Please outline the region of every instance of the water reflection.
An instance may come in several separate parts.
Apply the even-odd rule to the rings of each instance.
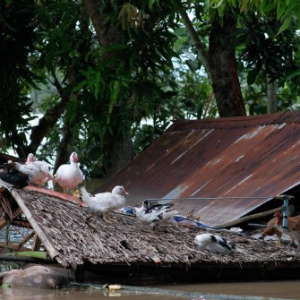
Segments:
[[[42,300],[59,299],[58,291],[48,290],[38,290],[26,288],[17,288],[15,289],[9,288],[5,289],[3,289],[0,294],[0,298],[3,299],[16,300],[14,299],[27,300]],[[68,299],[66,298],[60,298],[63,299]]]
[[[219,294],[235,295],[239,295],[243,296],[247,295],[263,297],[268,297],[290,299],[300,299],[300,280],[291,280],[289,281],[270,281],[248,282],[217,283],[190,284],[166,286],[164,288],[173,290],[190,291],[202,293]]]
[[[211,284],[210,286],[205,284],[194,285],[174,286],[178,291],[180,289],[191,293],[186,293],[184,298],[182,291],[176,295],[176,292],[170,290],[170,295],[150,294],[142,294],[132,291],[112,293],[92,289],[82,290],[41,290],[25,288],[11,289],[0,289],[0,299],[11,300],[53,300],[86,300],[97,300],[109,297],[120,298],[124,300],[175,300],[183,299],[206,300],[239,300],[243,299],[252,300],[299,299],[299,282],[279,282],[274,282],[272,283],[246,283],[218,284]],[[296,293],[288,294],[286,289],[283,289],[283,293],[278,292],[286,283],[290,288],[293,284],[296,292],[296,286],[298,290]],[[194,297],[197,290],[204,294],[201,297],[201,295]],[[244,296],[251,294],[255,294],[259,295],[258,297]],[[214,293],[210,294],[203,292],[206,291],[213,291]],[[270,284],[272,284],[271,290],[273,289],[273,293],[270,293]],[[217,297],[215,293],[221,293]],[[278,289],[277,289],[273,287],[278,286]],[[226,294],[226,292],[230,292],[230,294]],[[262,287],[266,284],[265,288]]]
[[[173,296],[171,297],[167,296],[155,295],[140,295],[117,293],[103,293],[99,291],[92,290],[86,291],[72,291],[42,290],[28,289],[22,288],[23,289],[10,289],[0,290],[0,299],[11,300],[52,300],[50,299],[61,300],[97,300],[108,297],[121,298],[124,300],[160,300],[174,300],[179,298]]]

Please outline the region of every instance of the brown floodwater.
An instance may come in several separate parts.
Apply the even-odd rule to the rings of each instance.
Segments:
[[[127,290],[111,293],[93,289],[77,289],[52,290],[22,289],[0,289],[0,300],[4,299],[11,300],[51,300],[97,300],[105,298],[120,298],[123,300],[173,300],[177,299],[218,300],[224,299],[229,300],[250,300],[251,298],[244,296],[258,296],[262,298],[254,298],[254,300],[260,299],[263,300],[278,298],[285,299],[300,299],[300,281],[275,281],[271,282],[215,283],[175,285],[169,286],[159,286],[143,288],[140,290]],[[198,298],[195,294],[189,295],[188,292],[199,292]],[[177,295],[175,291],[180,291]],[[155,294],[150,294],[152,292]],[[163,294],[158,293],[163,292]]]
[[[185,291],[191,291],[204,293],[217,294],[244,295],[257,296],[278,298],[293,299],[300,299],[300,280],[296,280],[292,281],[282,281],[262,282],[264,281],[256,282],[249,282],[227,283],[213,283],[181,285],[171,286],[166,286],[163,288]]]

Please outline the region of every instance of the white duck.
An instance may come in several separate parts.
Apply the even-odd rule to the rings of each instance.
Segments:
[[[72,190],[73,195],[78,184],[82,183],[85,178],[85,177],[82,172],[78,165],[78,156],[76,152],[73,152],[70,156],[70,164],[65,164],[60,166],[54,176],[55,177],[55,181],[59,183],[59,184],[63,189],[63,193],[67,193],[66,189],[68,188]]]
[[[196,236],[194,242],[202,249],[208,250],[215,253],[230,254],[235,250],[235,248],[234,244],[232,244],[228,243],[228,241],[219,235],[207,234],[201,234]]]
[[[148,200],[144,201],[141,207],[140,208],[134,207],[134,210],[137,218],[144,224],[149,225],[152,230],[156,232],[158,224],[170,221],[172,220],[174,216],[179,214],[179,212],[175,210],[172,210],[174,204],[161,204],[157,203],[151,204]]]
[[[87,220],[88,222],[95,214],[102,213],[103,215],[103,220],[108,223],[112,223],[112,221],[109,217],[108,212],[119,209],[125,206],[126,200],[125,195],[129,195],[128,194],[123,186],[116,186],[111,192],[99,193],[93,196],[88,193],[84,187],[80,187],[81,198],[88,206],[94,213],[94,214],[90,216]]]
[[[11,162],[11,160],[8,164],[2,165],[1,164],[0,170],[1,168],[0,175],[0,186],[3,186],[9,189],[10,189],[15,186],[15,187],[22,188],[26,186],[30,183],[31,183],[35,175],[35,173],[25,165],[21,164],[17,162]]]
[[[47,162],[35,160],[35,158],[34,154],[30,153],[27,158],[26,165],[28,168],[32,170],[35,174],[34,178],[33,178],[32,182],[38,185],[45,185],[45,183],[49,180],[50,180],[54,183],[55,180],[50,172],[50,168]]]

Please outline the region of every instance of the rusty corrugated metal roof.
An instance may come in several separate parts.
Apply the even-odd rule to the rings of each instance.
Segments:
[[[226,118],[213,120],[179,121],[175,122],[164,134],[120,172],[114,176],[102,187],[101,191],[108,190],[119,184],[124,185],[130,194],[128,205],[140,204],[144,199],[153,198],[226,197],[245,197],[245,199],[202,200],[192,199],[183,199],[179,201],[181,212],[185,214],[192,210],[195,216],[205,223],[214,226],[235,220],[248,213],[269,200],[275,195],[285,192],[300,183],[300,112],[285,112],[287,113],[248,117]]]

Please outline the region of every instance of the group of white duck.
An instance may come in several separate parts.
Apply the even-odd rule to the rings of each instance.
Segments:
[[[70,155],[69,164],[61,165],[54,176],[51,174],[49,164],[43,161],[36,160],[34,154],[30,153],[25,164],[11,161],[4,165],[0,166],[0,187],[3,186],[9,189],[13,187],[23,188],[29,184],[34,184],[40,186],[44,186],[49,179],[54,184],[58,183],[66,194],[68,189],[74,194],[76,187],[86,179],[78,164],[78,154],[74,152]],[[81,199],[85,202],[92,212],[86,221],[88,222],[96,215],[102,214],[104,222],[114,223],[109,214],[112,211],[119,210],[126,206],[126,198],[127,192],[123,186],[117,186],[110,192],[100,193],[92,195],[83,187],[78,188]],[[162,204],[145,200],[140,207],[132,207],[132,212],[142,224],[149,226],[152,231],[156,232],[159,225],[166,222],[172,222],[175,215],[179,215],[178,211],[174,209],[174,204],[168,203]],[[216,253],[231,254],[235,249],[234,245],[229,242],[219,235],[206,233],[197,235],[194,241],[198,247]]]
[[[78,165],[78,156],[74,151],[70,156],[70,164],[64,164],[60,166],[54,176],[51,173],[49,164],[44,161],[36,160],[34,154],[30,153],[27,157],[25,164],[10,161],[6,164],[1,166],[0,177],[0,184],[8,188],[15,186],[21,188],[26,186],[29,184],[34,184],[40,186],[44,186],[48,180],[51,180],[54,184],[57,183],[63,188],[63,192],[67,194],[67,189],[75,190],[76,186],[82,182],[85,178],[81,170]]]

